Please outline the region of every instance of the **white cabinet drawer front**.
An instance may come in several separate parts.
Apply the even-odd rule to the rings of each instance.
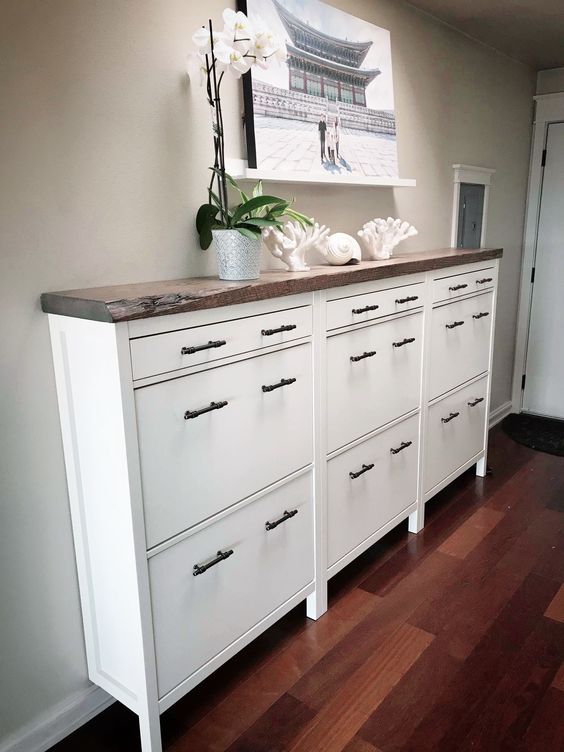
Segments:
[[[313,580],[313,521],[311,476],[306,475],[291,482],[149,559],[149,568],[157,666],[159,697],[164,695]],[[194,566],[205,567],[219,558],[217,563],[196,576]],[[266,524],[287,518],[274,528],[267,531]],[[229,558],[218,557],[219,552]]]
[[[327,372],[328,452],[332,451],[402,415],[417,407],[420,401],[422,328],[422,314],[418,313],[330,337],[327,344]]]
[[[134,339],[130,342],[133,376],[135,380],[196,365],[205,364],[226,357],[259,349],[268,346],[280,344],[311,335],[312,331],[312,310],[310,305],[296,308],[213,324]]]
[[[482,450],[484,446],[486,416],[487,376],[442,400],[430,407],[427,424],[427,448],[425,482],[425,492],[430,490]]]
[[[149,548],[211,516],[311,462],[313,450],[311,344],[306,344],[135,390],[136,399],[147,543]]]
[[[434,279],[433,284],[433,302],[455,299],[463,295],[479,292],[483,290],[490,289],[495,286],[497,278],[497,269],[493,267],[478,270],[450,276]]]
[[[331,566],[417,500],[418,432],[419,416],[416,415],[330,460],[328,464],[328,565]]]
[[[419,308],[424,305],[424,284],[420,283],[387,290],[383,290],[329,301],[327,305],[327,329],[331,330],[336,328],[364,322],[374,319]]]
[[[493,293],[488,293],[436,308],[432,310],[430,364],[430,399],[434,399],[470,379],[488,370],[492,319]]]

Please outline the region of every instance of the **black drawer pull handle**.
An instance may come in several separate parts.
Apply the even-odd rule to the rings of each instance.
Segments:
[[[447,418],[441,418],[441,422],[444,423],[448,423],[455,418],[459,416],[460,412],[451,412]]]
[[[218,402],[211,402],[209,406],[198,410],[192,411],[186,411],[184,415],[185,420],[197,418],[199,416],[212,411],[221,409],[228,405],[228,401],[222,401]]]
[[[481,312],[477,314],[473,314],[473,318],[478,320],[479,319],[489,316],[489,312]]]
[[[484,397],[480,397],[467,403],[469,407],[474,407],[484,401]]]
[[[209,349],[216,348],[226,345],[226,340],[218,340],[216,341],[210,341],[206,344],[197,346],[187,347],[182,347],[181,352],[182,355],[186,355],[193,354],[197,352]]]
[[[271,329],[264,329],[260,331],[263,336],[271,336],[278,333],[286,332],[291,331],[297,328],[297,325],[293,324],[288,325],[283,325],[277,328]]]
[[[490,278],[484,278],[477,280],[476,279],[476,284],[483,284],[488,283],[493,281],[493,278],[489,277]]]
[[[376,355],[376,351],[365,351],[362,355],[352,356],[350,357],[350,361],[353,362],[358,362],[366,358],[372,357]]]
[[[203,574],[209,569],[223,561],[229,558],[234,552],[233,550],[223,551],[219,550],[215,559],[206,564],[201,565],[196,563],[193,567],[193,576],[197,576]]]
[[[380,305],[373,304],[375,305],[367,305],[361,308],[358,308],[352,309],[352,313],[355,314],[361,314],[369,311],[373,311],[378,309]]]
[[[446,328],[449,329],[453,329],[462,325],[466,322],[462,321],[455,321],[455,322],[448,324],[446,324]]]
[[[298,509],[288,511],[284,511],[283,516],[277,520],[273,522],[266,521],[265,526],[266,530],[269,531],[274,529],[281,524],[285,522],[293,517],[298,514]]]
[[[416,338],[412,337],[410,338],[404,338],[402,341],[398,342],[393,342],[392,345],[393,347],[398,348],[403,346],[414,342]]]
[[[374,463],[372,463],[367,465],[365,464],[362,465],[362,469],[358,471],[354,472],[349,472],[349,476],[351,479],[355,479],[359,477],[365,473],[366,472],[374,468]]]
[[[415,301],[417,300],[419,296],[409,296],[407,297],[394,300],[396,304],[402,304],[410,302]]]
[[[399,447],[390,449],[390,452],[395,455],[412,445],[413,443],[412,441],[408,441],[406,442],[402,442]]]
[[[293,378],[286,379],[282,378],[280,382],[270,385],[262,385],[262,391],[266,393],[266,392],[270,392],[282,387],[295,383],[297,379]]]
[[[462,283],[464,284],[460,284],[452,286],[449,287],[449,291],[457,291],[468,287],[468,284],[466,283]]]

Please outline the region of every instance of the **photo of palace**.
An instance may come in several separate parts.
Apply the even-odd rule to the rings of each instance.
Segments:
[[[287,47],[288,57],[282,73],[277,74],[276,81],[253,70],[252,91],[257,167],[287,172],[316,173],[326,174],[331,181],[342,175],[355,173],[370,176],[397,177],[396,130],[391,83],[387,86],[392,107],[374,108],[383,69],[391,82],[391,58],[388,32],[314,0],[248,0],[250,18],[254,9],[262,17],[267,11],[277,21]],[[378,42],[384,65],[377,66],[369,64]],[[308,20],[306,12],[311,6],[320,22],[316,26]],[[339,37],[328,31],[341,29]],[[355,38],[355,31],[364,38]]]

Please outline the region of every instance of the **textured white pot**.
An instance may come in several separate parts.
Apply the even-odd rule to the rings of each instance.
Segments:
[[[212,230],[213,239],[217,257],[219,279],[237,281],[258,279],[260,274],[261,240],[260,236],[251,239],[241,234],[238,230],[230,229]]]

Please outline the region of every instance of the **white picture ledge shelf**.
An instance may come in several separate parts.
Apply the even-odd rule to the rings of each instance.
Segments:
[[[347,185],[385,187],[416,187],[416,179],[377,176],[362,176],[341,174],[332,176],[330,172],[326,175],[306,174],[302,176],[295,173],[287,173],[280,171],[248,168],[246,160],[230,159],[226,161],[226,171],[238,180],[245,180],[288,183],[321,184],[329,186],[333,185],[338,186]]]

